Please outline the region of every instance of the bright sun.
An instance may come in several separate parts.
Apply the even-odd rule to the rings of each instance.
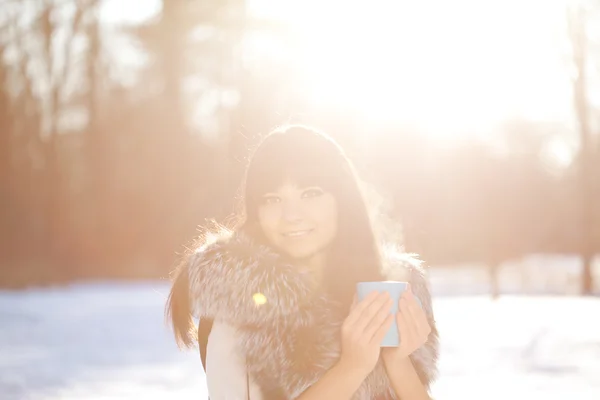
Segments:
[[[460,132],[481,130],[506,118],[520,116],[537,119],[566,120],[570,114],[570,84],[565,54],[566,29],[564,25],[565,0],[502,0],[492,1],[470,0],[361,0],[255,0],[255,10],[285,21],[296,33],[297,40],[290,53],[301,78],[304,94],[318,107],[340,107],[374,120],[416,123],[439,137]]]

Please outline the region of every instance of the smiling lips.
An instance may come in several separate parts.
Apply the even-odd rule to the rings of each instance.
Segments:
[[[302,237],[307,235],[313,231],[313,229],[309,229],[305,230],[298,230],[282,233],[283,236],[289,238],[295,238]]]

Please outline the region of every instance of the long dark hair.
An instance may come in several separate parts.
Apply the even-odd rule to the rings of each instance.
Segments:
[[[258,242],[268,244],[258,223],[258,210],[260,198],[267,192],[275,190],[287,180],[302,186],[320,186],[336,198],[338,210],[338,233],[331,249],[327,267],[323,275],[325,288],[334,299],[348,306],[352,300],[356,282],[382,280],[380,247],[361,183],[351,162],[341,147],[330,136],[309,127],[295,125],[277,129],[266,136],[256,148],[249,162],[240,194],[240,204],[232,230],[245,233]],[[166,313],[172,324],[177,342],[180,346],[189,347],[193,346],[195,329],[190,313],[187,273],[187,261],[184,257],[177,271],[167,304]]]

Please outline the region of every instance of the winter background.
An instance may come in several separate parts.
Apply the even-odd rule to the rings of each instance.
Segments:
[[[206,388],[198,352],[177,350],[163,315],[170,271],[179,252],[207,218],[224,219],[230,211],[248,151],[261,134],[284,122],[306,123],[324,129],[344,146],[368,181],[388,195],[394,214],[402,224],[408,250],[419,253],[428,264],[441,340],[440,374],[432,389],[435,399],[600,400],[600,69],[600,2],[589,0],[237,0],[0,0],[0,400],[206,399]]]
[[[197,351],[182,352],[175,347],[170,331],[164,323],[163,310],[168,285],[163,282],[120,284],[106,282],[26,291],[0,291],[0,355],[0,392],[4,400],[202,399],[207,397],[204,376]],[[441,338],[440,375],[432,390],[435,399],[562,399],[594,400],[600,397],[600,300],[592,297],[583,298],[560,292],[579,276],[577,258],[555,260],[538,257],[522,261],[518,269],[502,268],[500,278],[502,295],[495,300],[490,297],[487,276],[467,267],[457,270],[431,269],[434,305]],[[545,282],[529,280],[522,275],[523,270],[536,275],[536,268],[544,268],[548,278]]]

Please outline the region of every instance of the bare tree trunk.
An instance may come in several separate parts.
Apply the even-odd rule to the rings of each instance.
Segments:
[[[49,84],[50,90],[48,105],[49,128],[47,141],[44,146],[45,164],[45,178],[44,182],[45,198],[46,236],[45,240],[47,261],[51,264],[64,266],[58,275],[61,279],[68,278],[69,271],[64,269],[65,262],[64,253],[68,244],[66,235],[69,222],[66,217],[66,189],[64,171],[60,162],[61,151],[59,137],[60,129],[59,120],[64,107],[63,93],[66,83],[72,70],[73,46],[74,39],[79,30],[83,8],[86,4],[79,4],[72,22],[70,35],[61,49],[64,62],[62,68],[57,61],[56,44],[57,31],[64,27],[61,21],[55,16],[59,6],[48,1],[39,18],[39,25],[43,39],[44,59],[46,70],[45,78]]]
[[[489,266],[489,275],[491,291],[491,296],[494,300],[498,299],[500,295],[499,274],[500,263],[496,261],[492,261]]]
[[[14,237],[11,232],[10,212],[14,210],[12,201],[13,195],[11,180],[11,153],[12,145],[11,138],[13,133],[12,128],[12,122],[11,107],[9,95],[5,90],[7,77],[5,65],[0,61],[0,163],[0,262],[8,262],[11,258],[13,250],[12,242]],[[4,47],[0,47],[0,60],[3,58],[4,51]]]
[[[57,141],[58,125],[58,103],[60,99],[58,86],[56,82],[55,65],[53,50],[53,42],[55,27],[52,17],[53,7],[48,4],[40,16],[40,21],[44,43],[46,67],[46,78],[51,84],[48,115],[50,119],[48,137],[47,141],[44,146],[45,172],[44,192],[46,228],[44,241],[47,261],[51,264],[57,264],[57,239],[61,237],[59,227],[61,209],[60,198],[62,185],[58,162],[58,145]]]
[[[243,131],[243,122],[240,118],[240,112],[248,101],[246,87],[244,80],[245,74],[243,63],[243,56],[244,48],[243,39],[246,34],[248,18],[247,13],[247,0],[238,0],[230,3],[227,15],[231,15],[231,20],[226,23],[230,28],[226,30],[227,43],[226,48],[231,51],[224,51],[221,56],[221,63],[230,67],[222,69],[227,75],[220,74],[224,86],[236,87],[240,96],[239,105],[233,113],[229,110],[220,110],[219,150],[221,154],[217,161],[221,167],[222,183],[220,197],[226,199],[233,199],[236,188],[238,178],[244,165],[239,162],[239,145],[245,146],[246,138]],[[224,215],[230,214],[238,205],[229,201],[224,203],[220,212]]]
[[[87,91],[86,95],[88,116],[87,139],[85,144],[89,165],[88,171],[91,184],[90,192],[91,196],[92,222],[95,247],[92,256],[96,259],[101,258],[105,260],[108,241],[109,239],[108,225],[110,218],[108,214],[109,204],[107,193],[107,178],[110,172],[106,170],[109,166],[106,160],[107,150],[107,138],[98,127],[98,74],[100,50],[100,37],[98,15],[98,1],[94,0],[87,4],[87,10],[78,10],[88,17],[88,23],[85,29],[88,42],[88,47],[86,58]]]
[[[591,264],[594,252],[593,240],[594,234],[594,168],[593,164],[594,146],[591,136],[591,131],[589,119],[589,106],[587,96],[587,79],[586,70],[588,47],[586,29],[586,18],[585,11],[581,7],[571,10],[569,17],[569,24],[574,62],[577,73],[574,83],[574,102],[579,125],[580,135],[579,184],[581,200],[581,224],[582,234],[581,253],[583,260],[583,268],[581,280],[581,293],[585,295],[591,294],[593,290],[593,280],[591,272]]]

